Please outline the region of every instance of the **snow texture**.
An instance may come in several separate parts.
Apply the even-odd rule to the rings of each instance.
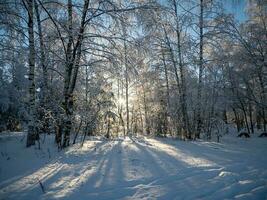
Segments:
[[[63,151],[58,152],[53,142],[53,138],[48,135],[40,151],[35,147],[25,148],[25,133],[9,133],[0,135],[0,200],[20,199],[25,200],[71,199],[75,200],[94,199],[162,199],[166,200],[177,199],[267,199],[267,159],[265,153],[267,149],[267,139],[254,137],[246,139],[229,136],[222,138],[222,143],[204,142],[206,141],[188,142],[170,139],[146,138],[132,138],[109,140],[94,137],[86,141],[83,147],[78,144]]]

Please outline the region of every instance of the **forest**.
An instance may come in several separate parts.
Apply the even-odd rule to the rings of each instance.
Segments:
[[[159,199],[267,199],[267,159],[264,155],[267,148],[267,0],[0,0],[0,199]]]

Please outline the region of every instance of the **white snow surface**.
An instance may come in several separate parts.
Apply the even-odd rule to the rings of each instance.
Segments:
[[[108,200],[119,199],[162,199],[166,200],[181,199],[267,199],[267,138],[259,138],[255,137],[247,139],[239,138],[235,136],[225,136],[220,143],[200,141],[193,142],[170,139],[148,138],[144,137],[109,140],[93,137],[86,141],[83,147],[77,144],[63,151],[58,152],[51,136],[47,136],[45,142],[41,144],[41,151],[37,147],[25,148],[25,133],[7,133],[0,135],[0,200],[18,199],[25,200],[46,200],[50,199],[83,200],[98,200],[104,199]],[[42,184],[44,192],[40,189]]]

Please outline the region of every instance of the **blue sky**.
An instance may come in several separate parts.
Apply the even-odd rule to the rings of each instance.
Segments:
[[[224,6],[226,11],[230,13],[233,13],[237,20],[241,22],[245,21],[247,19],[246,10],[247,0],[221,0]]]

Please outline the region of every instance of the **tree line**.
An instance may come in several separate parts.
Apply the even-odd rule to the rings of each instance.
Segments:
[[[267,119],[266,91],[267,87],[267,58],[266,54],[267,44],[267,21],[266,12],[267,6],[264,0],[247,1],[247,19],[239,23],[233,15],[226,12],[222,0],[191,0],[187,1],[169,0],[163,2],[154,0],[136,1],[113,1],[85,0],[81,1],[43,0],[10,0],[0,2],[0,39],[1,43],[0,60],[0,106],[1,130],[19,130],[27,127],[27,147],[39,143],[40,135],[54,134],[58,148],[64,148],[77,142],[78,137],[83,142],[88,135],[102,135],[107,137],[143,135],[174,136],[183,139],[211,138],[214,134],[218,136],[227,131],[227,124],[234,124],[239,132],[244,129],[251,135],[258,129],[266,133]]]

